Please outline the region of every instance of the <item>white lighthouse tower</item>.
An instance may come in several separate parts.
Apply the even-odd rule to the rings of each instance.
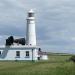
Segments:
[[[34,11],[32,9],[28,12],[27,21],[27,26],[26,30],[27,28],[26,33],[26,45],[29,45],[36,46],[36,35],[35,26],[35,22]]]

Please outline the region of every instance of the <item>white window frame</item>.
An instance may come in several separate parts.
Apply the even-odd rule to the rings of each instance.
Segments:
[[[20,51],[16,51],[16,58],[20,58]]]
[[[25,58],[29,58],[30,56],[30,51],[25,51]]]

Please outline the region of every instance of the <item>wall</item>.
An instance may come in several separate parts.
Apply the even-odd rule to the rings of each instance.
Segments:
[[[37,52],[39,51],[35,48],[31,47],[32,48],[28,47],[0,47],[1,55],[0,56],[0,60],[37,60],[38,54]],[[20,57],[18,59],[16,56],[16,51],[20,51]],[[24,55],[26,55],[26,51],[29,51],[30,56],[28,58]],[[33,50],[32,51],[32,49],[33,49]]]

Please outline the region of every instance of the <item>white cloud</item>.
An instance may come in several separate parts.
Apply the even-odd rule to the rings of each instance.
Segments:
[[[63,52],[67,52],[68,48],[70,51],[72,48],[74,52],[75,46],[74,48],[75,42],[74,43],[75,39],[75,20],[74,22],[75,18],[75,1],[73,0],[42,0],[44,1],[36,0],[0,0],[0,35],[9,35],[20,36],[25,36],[25,29],[26,23],[27,11],[32,8],[35,9],[36,9],[36,20],[37,18],[36,22],[37,28],[36,26],[37,32],[37,38],[39,43],[38,44],[42,46],[43,49],[47,49],[59,52],[59,51]],[[0,38],[1,40],[2,36]],[[59,50],[60,49],[62,50]],[[64,51],[65,50],[67,51]]]

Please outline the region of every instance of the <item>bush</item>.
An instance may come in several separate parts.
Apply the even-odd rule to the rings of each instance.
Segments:
[[[75,55],[73,56],[68,60],[75,62]]]

